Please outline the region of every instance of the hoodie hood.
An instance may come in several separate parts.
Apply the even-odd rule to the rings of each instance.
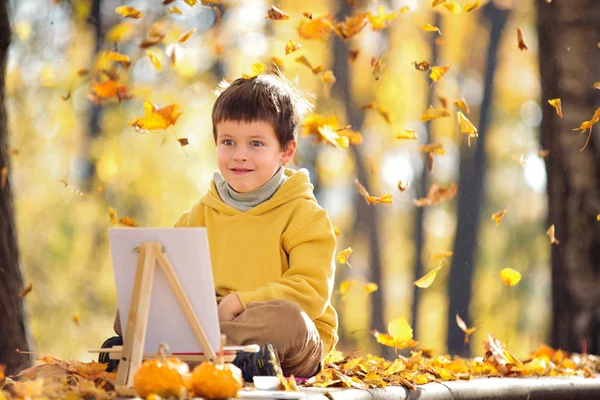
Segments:
[[[260,215],[290,201],[301,198],[314,201],[316,204],[316,199],[313,193],[313,186],[310,182],[308,171],[304,168],[296,171],[285,167],[284,173],[287,178],[285,181],[270,199],[258,205],[245,213],[252,215]],[[244,213],[232,207],[222,201],[217,191],[214,180],[211,180],[209,192],[201,198],[201,202],[206,206],[227,215],[234,215]]]

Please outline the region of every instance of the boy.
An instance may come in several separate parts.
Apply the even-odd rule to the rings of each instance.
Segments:
[[[219,172],[215,172],[208,192],[197,204],[178,219],[175,227],[206,227],[216,290],[220,328],[231,344],[241,345],[255,343],[262,346],[260,353],[240,353],[233,362],[241,369],[246,380],[251,382],[254,375],[276,375],[281,367],[285,376],[310,377],[317,373],[326,354],[333,349],[337,341],[337,315],[330,302],[333,288],[335,267],[334,256],[336,241],[327,212],[318,205],[306,170],[294,171],[283,166],[294,158],[297,145],[297,133],[302,123],[304,110],[310,110],[310,104],[289,81],[276,73],[264,73],[250,79],[239,78],[229,85],[224,84],[212,110],[213,135],[216,144]]]

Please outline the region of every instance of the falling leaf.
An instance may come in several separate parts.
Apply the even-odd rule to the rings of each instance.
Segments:
[[[339,228],[335,227],[333,227],[334,234],[335,236],[339,236],[341,232]]]
[[[548,236],[550,240],[550,244],[554,244],[559,245],[560,241],[555,237],[555,226],[553,223],[549,228],[546,233]]]
[[[138,118],[128,124],[136,129],[136,131],[140,133],[145,133],[149,131],[159,130],[163,130],[170,126],[175,124],[182,112],[176,104],[172,104],[159,109],[147,100],[144,104],[144,117]]]
[[[376,77],[376,81],[380,79],[379,74],[384,69],[385,65],[379,57],[372,57],[371,62],[371,66],[374,67],[373,71],[373,75],[377,76]]]
[[[466,101],[467,100],[461,99],[457,99],[459,100],[455,100],[454,103],[456,105],[464,111],[465,111],[466,115],[470,113],[470,109]]]
[[[351,63],[355,61],[358,56],[359,52],[359,50],[349,50],[349,52],[348,61]]]
[[[505,268],[500,272],[500,276],[503,283],[508,286],[514,286],[518,284],[522,277],[522,275],[517,271],[511,268]]]
[[[415,61],[413,61],[415,68],[416,69],[420,71],[426,71],[430,69],[431,67],[430,63],[426,61],[422,61],[418,63]]]
[[[84,194],[85,193],[78,189],[77,189],[69,184],[67,181],[63,180],[61,180],[61,183],[70,191],[80,196],[83,196]]]
[[[326,40],[333,28],[333,24],[330,16],[324,16],[317,18],[313,18],[312,17],[308,19],[302,19],[297,27],[297,32],[301,38],[310,40],[315,39]]]
[[[550,150],[541,150],[537,152],[538,157],[543,158],[547,157],[550,153]]]
[[[410,325],[405,318],[398,318],[391,321],[388,325],[388,334],[382,334],[377,331],[372,331],[372,333],[375,337],[378,343],[391,347],[393,347],[398,350],[415,346],[419,343],[413,340],[413,331]]]
[[[117,62],[122,65],[125,69],[129,69],[130,65],[131,65],[131,61],[129,57],[123,54],[117,52],[111,51],[112,52],[108,52],[105,56],[106,59],[109,60]]]
[[[198,0],[183,0],[188,6],[193,7],[194,7],[197,1]]]
[[[78,312],[74,312],[73,317],[72,315],[72,320],[74,324],[78,327],[80,326],[80,314]]]
[[[30,283],[27,287],[23,288],[19,293],[19,297],[22,298],[23,298],[32,291],[32,283]]]
[[[462,12],[461,6],[455,3],[451,2],[445,2],[443,5],[446,9],[453,13],[455,13],[457,14]]]
[[[181,146],[183,147],[189,144],[188,138],[179,138],[177,139]]]
[[[288,40],[286,43],[285,50],[285,54],[287,55],[295,51],[300,49],[303,46],[294,40]]]
[[[434,32],[437,31],[441,36],[441,32],[439,28],[438,27],[425,23],[422,27],[423,30],[428,31]]]
[[[351,289],[356,285],[356,280],[345,280],[341,282],[339,289],[342,296],[342,301],[345,301],[347,298]]]
[[[599,82],[595,82],[592,87],[595,89],[600,89],[600,80]]]
[[[348,261],[351,254],[352,254],[353,250],[351,247],[349,247],[339,252],[337,256],[338,262],[341,264],[345,264],[352,268]]]
[[[457,114],[458,121],[460,125],[461,131],[463,133],[467,133],[468,135],[468,145],[470,146],[471,142],[470,141],[472,137],[478,137],[477,129],[474,126],[464,115],[462,112],[458,111]]]
[[[474,11],[480,8],[481,4],[479,0],[476,1],[465,5],[463,9],[465,13],[466,12],[469,12]]]
[[[257,63],[253,63],[251,66],[251,70],[250,74],[242,73],[242,77],[245,79],[250,79],[254,78],[266,70],[266,65],[262,63],[258,62]]]
[[[379,203],[386,204],[392,204],[393,196],[389,194],[386,194],[380,197],[371,196],[364,186],[356,178],[354,182],[358,192],[365,200],[369,205],[374,205]]]
[[[434,183],[428,191],[426,198],[422,198],[413,200],[413,203],[418,207],[433,205],[437,204],[443,201],[450,200],[456,195],[458,187],[456,183],[452,183],[452,185],[448,188],[443,188],[437,184]]]
[[[435,143],[431,144],[421,145],[418,150],[428,153],[433,153],[439,155],[443,155],[445,154],[445,150],[443,144],[444,143]]]
[[[431,68],[430,77],[434,82],[436,82],[440,81],[447,71],[451,68],[451,64],[449,64],[445,66],[434,66]]]
[[[521,51],[528,50],[528,47],[525,42],[524,37],[523,30],[522,32],[521,28],[517,28],[518,43],[518,47]]]
[[[324,66],[322,65],[316,66],[318,67],[313,67],[312,65],[304,55],[298,56],[300,57],[295,58],[295,61],[299,63],[308,67],[314,74],[318,74],[324,70]]]
[[[61,95],[61,98],[65,101],[66,101],[71,97],[71,93],[72,91],[73,90],[69,89],[68,93],[64,96]]]
[[[289,16],[281,10],[278,8],[272,5],[270,9],[267,12],[267,16],[266,14],[265,19],[280,20],[288,20]]]
[[[197,28],[195,28],[190,30],[181,36],[177,41],[179,43],[184,43],[188,41],[192,35],[196,32]]]
[[[556,109],[557,115],[561,118],[563,118],[563,116],[561,104],[561,99],[559,98],[554,98],[556,99],[552,99],[548,100],[548,103]]]
[[[221,21],[222,17],[222,13],[220,8],[216,6],[213,6],[212,9],[215,14],[215,24],[219,24]]]
[[[376,291],[380,288],[379,287],[376,283],[370,282],[365,284],[364,283],[363,289],[365,293],[367,295]]]
[[[600,221],[600,215],[599,213],[596,217],[597,221]]]
[[[580,151],[583,151],[587,146],[589,142],[591,136],[592,130],[593,125],[597,123],[600,119],[600,106],[595,112],[591,119],[582,123],[579,128],[574,128],[573,131],[580,130],[581,130],[581,134],[585,133],[589,129],[589,133],[586,141],[583,147]]]
[[[169,14],[175,14],[182,15],[182,13],[180,9],[176,6],[173,6],[168,9]]]
[[[440,102],[441,103],[443,108],[446,109],[448,108],[448,101],[446,97],[442,96],[438,96],[438,98]]]
[[[340,136],[338,133],[334,131],[330,125],[324,125],[319,127],[318,128],[319,136],[325,141],[339,148],[345,148],[349,147],[349,138],[344,136]]]
[[[122,217],[121,217],[118,222],[123,225],[131,227],[138,227],[138,226],[130,217],[126,216]]]
[[[410,130],[406,129],[408,130],[404,130],[396,134],[396,139],[405,139],[414,140],[418,139],[418,137],[415,132],[414,130]]]
[[[450,251],[443,251],[445,252],[440,252],[432,253],[430,257],[433,260],[442,260],[452,256],[454,252]]]
[[[416,286],[420,288],[427,288],[431,286],[435,279],[439,270],[442,268],[441,261],[440,264],[435,268],[419,279],[413,283]]]
[[[392,119],[390,114],[379,106],[374,102],[371,103],[366,105],[363,105],[359,107],[362,109],[374,109],[385,119],[388,124],[392,124]]]
[[[372,30],[383,30],[387,28],[391,22],[395,20],[397,16],[394,10],[387,14],[386,8],[380,4],[377,8],[377,13],[370,12],[372,11],[367,12],[367,17],[372,26]]]
[[[437,6],[438,5],[443,3],[447,0],[433,0],[432,4],[432,8]]]
[[[161,72],[162,70],[162,66],[160,62],[156,56],[151,52],[150,51],[146,51],[146,53],[152,63],[157,70],[157,71]]]
[[[499,225],[503,217],[507,212],[507,210],[505,209],[503,210],[495,213],[491,215],[491,220],[495,221],[497,226]]]
[[[128,18],[137,19],[142,18],[143,14],[144,13],[130,6],[120,6],[115,9],[115,10],[118,14],[126,18]]]
[[[469,336],[477,329],[475,328],[467,328],[467,325],[459,315],[457,312],[456,317],[456,321],[459,328],[465,333],[464,344],[468,344],[469,342]]]
[[[398,189],[402,192],[406,191],[410,185],[410,182],[406,182],[402,181],[399,180],[397,184]]]
[[[333,28],[333,31],[344,40],[348,40],[362,31],[367,24],[367,13],[358,13],[350,17],[346,17],[345,21],[336,23]]]
[[[450,112],[445,109],[434,109],[432,105],[430,105],[429,109],[420,118],[420,120],[424,122],[427,121],[433,120],[439,118],[449,117],[451,115]]]
[[[84,76],[88,74],[89,74],[89,69],[83,68],[82,68],[77,71],[78,76]]]
[[[110,207],[109,208],[109,214],[110,220],[113,225],[117,223],[117,217],[116,210]]]

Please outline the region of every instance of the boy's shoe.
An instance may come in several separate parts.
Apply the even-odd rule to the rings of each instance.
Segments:
[[[108,372],[112,372],[116,369],[118,365],[120,360],[116,359],[112,361],[109,357],[109,353],[100,353],[98,359],[98,363],[104,363],[108,364],[106,371]],[[114,346],[123,346],[123,338],[120,336],[115,336],[108,339],[102,344],[101,348],[111,348]]]
[[[242,351],[238,353],[232,363],[239,368],[242,372],[243,377],[246,382],[252,382],[254,376],[278,376],[282,374],[282,371],[278,355],[271,343],[267,343],[256,353]]]

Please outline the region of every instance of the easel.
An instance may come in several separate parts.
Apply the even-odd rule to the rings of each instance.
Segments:
[[[150,308],[150,300],[155,267],[158,264],[165,276],[171,289],[175,295],[178,303],[186,318],[206,358],[210,360],[216,359],[216,353],[196,315],[186,294],[162,246],[160,242],[142,242],[139,248],[139,252],[134,283],[122,350],[117,375],[116,384],[121,385],[133,386],[133,376],[140,366],[142,362],[146,332]]]

